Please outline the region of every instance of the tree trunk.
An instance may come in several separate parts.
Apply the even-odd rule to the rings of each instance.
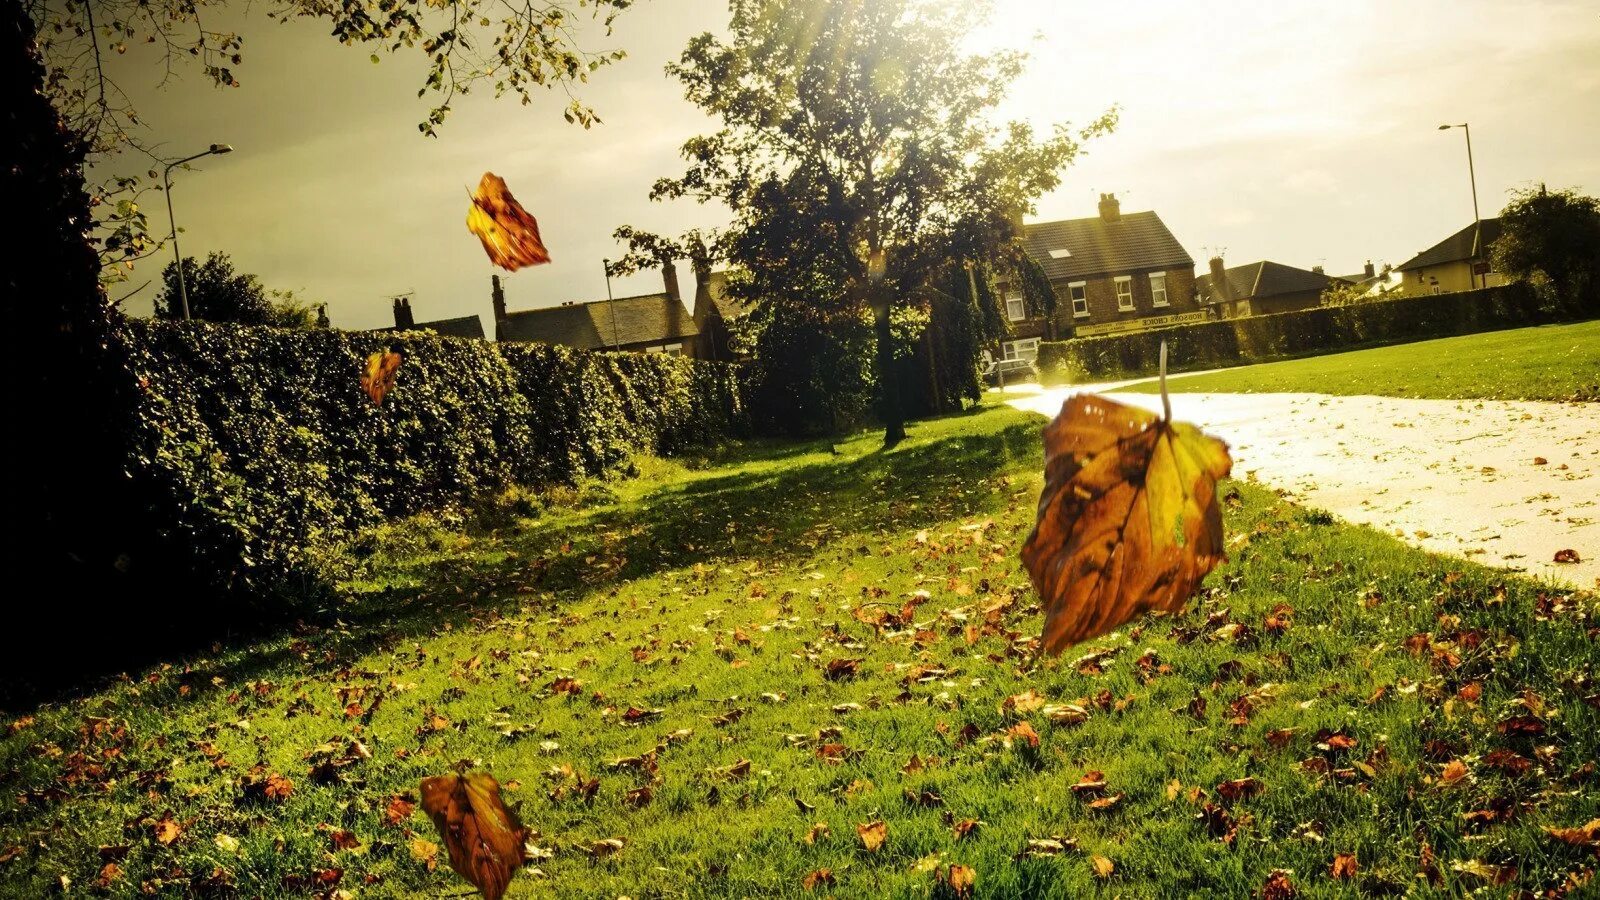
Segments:
[[[894,362],[894,352],[888,306],[873,306],[876,350],[876,368],[879,381],[880,401],[880,415],[885,426],[884,446],[894,446],[906,438],[899,388],[899,374]]]

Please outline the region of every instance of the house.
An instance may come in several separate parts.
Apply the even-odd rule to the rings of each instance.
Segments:
[[[1500,273],[1493,271],[1489,259],[1489,250],[1500,235],[1501,227],[1499,218],[1489,218],[1467,226],[1398,266],[1407,293],[1414,295],[1464,291],[1507,283],[1508,279]]]
[[[1322,292],[1336,285],[1349,284],[1346,280],[1328,276],[1318,267],[1308,270],[1266,260],[1227,268],[1221,256],[1209,259],[1209,274],[1197,278],[1197,286],[1204,305],[1217,311],[1223,319],[1303,310],[1320,306]]]
[[[728,360],[733,358],[732,326],[744,313],[744,307],[726,293],[726,273],[709,271],[708,266],[696,270],[695,310],[686,307],[681,296],[675,264],[663,266],[663,292],[588,302],[569,301],[557,306],[508,312],[498,276],[494,276],[492,297],[496,319],[496,339],[502,341],[534,341],[588,350],[661,353],[704,359]]]
[[[1207,319],[1207,312],[1196,300],[1193,260],[1154,211],[1122,213],[1115,194],[1101,194],[1096,217],[1027,224],[1021,230],[1024,250],[1043,270],[1058,297],[1054,321],[1048,321],[1043,310],[1030,308],[1021,291],[1010,285],[1000,285],[1013,335],[1002,344],[1003,358],[1035,358],[1040,340],[1141,330]]]
[[[1379,269],[1368,259],[1362,272],[1337,277],[1342,281],[1349,282],[1364,297],[1383,297],[1391,294],[1402,295],[1398,292],[1404,287],[1401,274],[1394,270],[1392,266],[1385,264]]]
[[[479,315],[475,315],[419,323],[415,322],[408,297],[395,297],[393,303],[394,326],[376,330],[383,331],[429,331],[440,335],[473,339],[484,339],[485,335]]]

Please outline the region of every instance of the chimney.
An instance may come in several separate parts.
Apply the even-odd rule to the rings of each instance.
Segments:
[[[1106,222],[1115,222],[1120,220],[1120,203],[1113,193],[1101,193],[1098,208],[1100,217]]]
[[[1221,256],[1213,256],[1209,261],[1213,299],[1215,301],[1230,302],[1234,299],[1230,283],[1226,275],[1224,261]]]
[[[504,293],[498,274],[492,274],[492,292],[491,292],[494,316],[497,323],[508,318]]]
[[[675,260],[668,259],[662,261],[662,269],[665,292],[671,301],[681,304],[681,297]]]
[[[405,330],[413,328],[415,324],[413,314],[407,298],[403,297],[395,297],[393,303],[393,312],[396,330]]]
[[[327,313],[327,303],[317,305],[316,328],[326,330],[331,328],[331,323]]]
[[[1364,274],[1366,278],[1374,278],[1376,273],[1373,262],[1370,259],[1366,261],[1364,268]]]
[[[1317,274],[1325,274],[1324,266],[1319,264],[1312,267],[1311,271]]]

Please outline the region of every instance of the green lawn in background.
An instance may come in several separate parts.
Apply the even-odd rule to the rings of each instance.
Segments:
[[[1169,379],[1170,392],[1226,392],[1230,393],[1313,392],[1340,395],[1373,395],[1416,398],[1527,400],[1600,400],[1600,320],[1575,324],[1542,326],[1469,335],[1238,367],[1208,374]],[[1158,394],[1158,383],[1152,380],[1122,390]]]
[[[1345,526],[1248,483],[1226,483],[1229,561],[1182,616],[1146,620],[1035,667],[1029,657],[1042,617],[1017,557],[1041,486],[1038,418],[996,407],[913,426],[909,441],[885,453],[875,434],[835,443],[749,445],[691,463],[643,461],[638,478],[505,503],[481,518],[434,517],[387,528],[354,547],[364,563],[337,618],[137,673],[74,699],[16,712],[0,740],[0,896],[99,895],[440,897],[464,894],[415,801],[419,779],[465,762],[496,774],[532,829],[537,857],[511,885],[511,897],[936,897],[951,863],[974,868],[976,897],[1249,897],[1282,869],[1305,897],[1544,892],[1594,871],[1593,851],[1545,833],[1600,817],[1595,600],[1415,550],[1373,530]],[[868,853],[856,827],[886,822],[884,846]],[[1353,854],[1359,869],[1346,881],[1328,876],[1338,854]]]

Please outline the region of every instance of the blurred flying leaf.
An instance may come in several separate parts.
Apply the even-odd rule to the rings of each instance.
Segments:
[[[472,233],[478,236],[492,264],[510,271],[551,262],[550,256],[543,244],[536,219],[523,208],[509,191],[504,180],[493,173],[485,172],[473,197],[467,218],[467,226]]]
[[[365,370],[360,379],[361,387],[371,399],[374,405],[381,405],[384,397],[396,384],[398,369],[403,359],[401,354],[390,352],[378,352],[370,355],[367,360]]]

